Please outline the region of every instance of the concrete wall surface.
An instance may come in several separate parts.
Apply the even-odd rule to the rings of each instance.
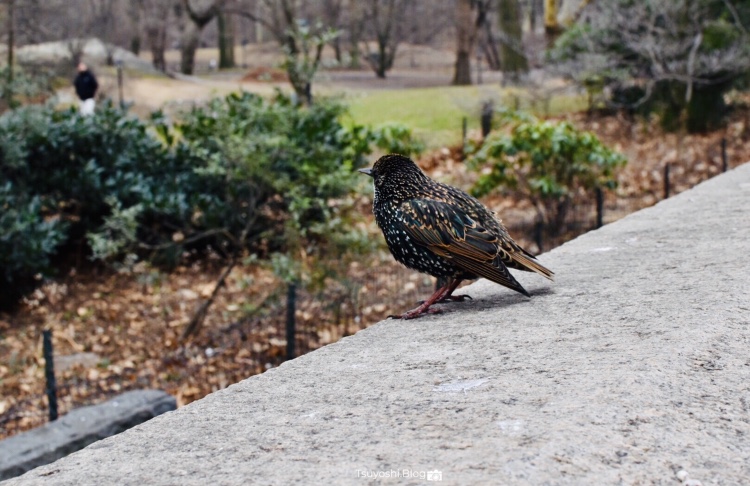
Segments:
[[[515,273],[532,294],[531,300],[483,280],[463,290],[473,301],[443,305],[445,313],[410,321],[389,320],[167,414],[5,483],[4,486],[35,484],[65,485],[414,484],[434,483],[440,473],[441,484],[580,485],[737,485],[750,483],[750,163],[684,193],[583,236],[540,257],[558,276],[554,284],[533,275]]]
[[[53,462],[104,438],[112,436],[161,414],[176,409],[176,399],[162,390],[135,390],[129,391],[100,404],[78,408],[59,418],[42,426],[0,441],[0,480],[17,476],[36,467]]]

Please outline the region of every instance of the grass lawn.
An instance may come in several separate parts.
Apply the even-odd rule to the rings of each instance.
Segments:
[[[469,130],[479,128],[479,118],[482,101],[491,99],[497,107],[504,105],[529,110],[538,115],[550,115],[586,109],[586,97],[565,94],[555,95],[549,98],[548,107],[541,98],[535,103],[529,91],[523,89],[484,85],[483,86],[448,87],[394,90],[372,91],[365,94],[349,95],[345,98],[349,105],[351,118],[358,123],[376,126],[386,122],[399,122],[411,127],[415,134],[423,140],[429,149],[460,143],[463,117],[467,117]]]

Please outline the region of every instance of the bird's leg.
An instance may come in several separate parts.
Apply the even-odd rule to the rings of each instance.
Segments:
[[[471,296],[467,295],[461,295],[453,296],[452,294],[456,289],[460,283],[461,283],[462,279],[454,279],[445,295],[438,301],[439,303],[450,302],[462,302],[468,299],[472,300]]]
[[[416,308],[399,315],[390,315],[389,317],[397,319],[411,319],[416,318],[424,314],[433,313],[438,313],[443,312],[439,309],[430,309],[430,306],[444,298],[453,285],[453,281],[451,278],[444,286],[436,290],[429,298]]]
[[[463,302],[467,300],[473,300],[471,296],[467,295],[463,295],[453,296],[452,293],[462,281],[462,279],[453,279],[448,281],[447,285],[440,288],[442,289],[447,288],[444,296],[439,299],[436,303],[459,302]],[[423,300],[418,302],[418,304],[424,304],[426,301]]]

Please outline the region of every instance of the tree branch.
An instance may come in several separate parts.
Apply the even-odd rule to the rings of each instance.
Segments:
[[[690,51],[688,59],[687,74],[688,75],[687,88],[685,98],[686,103],[690,103],[692,98],[693,86],[693,78],[695,59],[697,51],[702,41],[703,37],[702,32],[700,32],[694,37],[693,45]]]
[[[254,213],[253,217],[249,218],[236,243],[235,250],[229,263],[218,279],[212,292],[208,299],[201,304],[183,332],[181,338],[183,341],[189,337],[198,333],[210,308],[229,274],[239,261],[239,257],[245,245],[249,231],[257,219],[257,212]],[[249,206],[256,206],[258,197],[257,194],[250,198]]]
[[[190,0],[183,0],[183,4],[191,20],[201,29],[213,19],[219,12],[221,7],[225,0],[214,0],[208,8],[202,12],[199,12],[193,9]]]

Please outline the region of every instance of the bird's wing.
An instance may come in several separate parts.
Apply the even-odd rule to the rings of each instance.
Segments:
[[[414,199],[403,203],[399,208],[400,218],[404,224],[406,232],[416,243],[426,247],[436,254],[447,259],[455,266],[471,274],[483,277],[529,296],[528,292],[522,287],[510,273],[503,261],[505,251],[499,238],[491,233],[458,208],[443,202],[427,199]]]
[[[503,262],[507,267],[519,270],[535,272],[551,280],[554,280],[554,273],[538,262],[534,256],[519,245],[512,239],[500,220],[495,217],[494,213],[487,210],[478,200],[459,190],[450,186],[443,185],[452,197],[467,205],[472,209],[467,213],[480,215],[484,212],[487,214],[485,218],[480,217],[479,219],[488,231],[498,237],[501,250],[499,253]]]

